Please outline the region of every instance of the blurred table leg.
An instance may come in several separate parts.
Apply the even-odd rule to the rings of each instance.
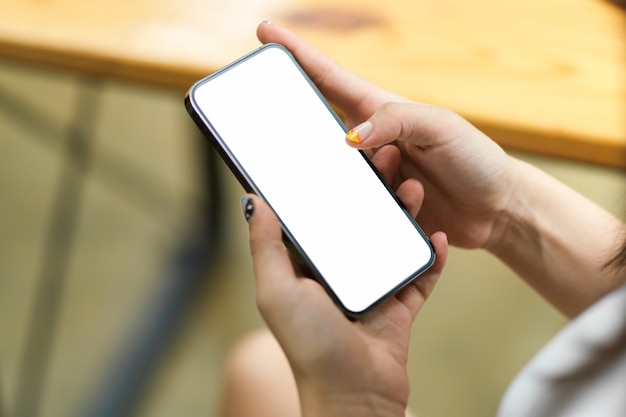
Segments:
[[[50,355],[54,345],[54,339],[60,307],[77,224],[80,216],[83,187],[83,178],[89,169],[91,132],[98,109],[100,83],[92,79],[83,79],[80,94],[77,100],[74,121],[68,133],[61,174],[58,184],[44,247],[40,273],[19,375],[17,397],[14,416],[32,417],[37,415],[45,387]]]

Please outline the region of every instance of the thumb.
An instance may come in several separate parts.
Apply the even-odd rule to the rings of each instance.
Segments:
[[[460,132],[466,129],[469,123],[455,113],[447,109],[439,107],[417,103],[400,103],[391,102],[381,105],[368,120],[350,130],[346,136],[347,143],[356,148],[363,149],[376,148],[397,141],[404,141],[424,149],[439,146],[458,136]]]
[[[272,300],[281,294],[290,291],[289,287],[293,284],[292,279],[295,275],[288,252],[283,243],[282,236],[282,230],[274,213],[268,205],[258,196],[249,194],[244,197],[241,202],[243,211],[249,225],[249,242],[253,263],[256,287],[257,304],[263,313],[273,305]]]

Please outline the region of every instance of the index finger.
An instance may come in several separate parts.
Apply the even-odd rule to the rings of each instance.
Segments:
[[[382,104],[388,101],[399,101],[399,97],[376,86],[344,68],[318,50],[305,42],[292,32],[284,28],[264,21],[257,27],[257,36],[262,43],[278,43],[288,48],[305,71],[327,99],[341,111],[348,120],[349,124],[357,123],[366,119]]]

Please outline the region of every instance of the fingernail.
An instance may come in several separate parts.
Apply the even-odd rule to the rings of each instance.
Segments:
[[[366,121],[350,130],[346,135],[346,139],[354,143],[361,143],[367,139],[373,130],[373,126],[370,121]]]
[[[273,22],[269,20],[266,20],[262,21],[262,24],[273,25]]]
[[[244,196],[241,200],[241,205],[244,216],[247,222],[248,221],[249,221],[252,216],[254,212],[254,206],[253,201],[250,197]]]

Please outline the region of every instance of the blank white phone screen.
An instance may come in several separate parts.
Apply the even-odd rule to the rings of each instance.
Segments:
[[[277,214],[285,231],[293,237],[325,284],[348,313],[357,315],[397,291],[430,266],[434,258],[431,246],[411,217],[401,207],[359,151],[349,147],[345,142],[345,129],[284,48],[277,45],[267,45],[229,68],[196,84],[190,94],[190,105],[211,131],[218,144],[256,192],[266,200]]]

